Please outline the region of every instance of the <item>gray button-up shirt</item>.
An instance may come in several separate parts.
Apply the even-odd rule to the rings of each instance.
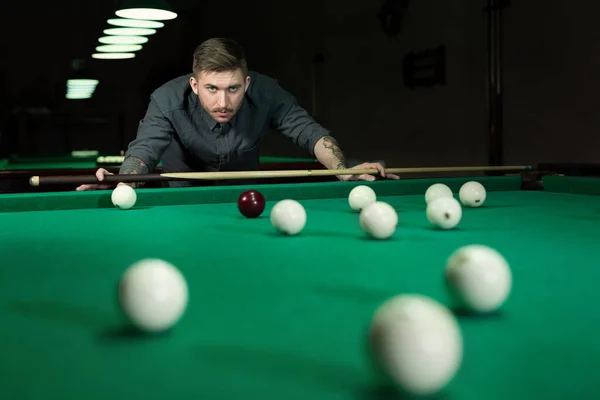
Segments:
[[[255,170],[259,169],[259,146],[269,129],[276,130],[289,138],[297,145],[305,149],[310,155],[314,157],[314,147],[318,140],[330,133],[319,124],[299,105],[291,94],[281,88],[275,79],[255,72],[249,72],[251,81],[240,109],[228,124],[221,124],[215,121],[200,104],[197,96],[192,90],[189,83],[191,74],[179,77],[165,84],[152,93],[147,111],[140,123],[136,138],[131,142],[125,155],[140,158],[148,167],[151,172],[161,160],[165,172]],[[188,186],[183,182],[171,181],[171,186]]]

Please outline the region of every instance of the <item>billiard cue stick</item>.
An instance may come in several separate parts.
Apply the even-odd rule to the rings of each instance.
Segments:
[[[284,170],[262,171],[232,171],[210,172],[191,172],[148,174],[124,174],[106,175],[101,183],[95,175],[67,176],[32,176],[29,181],[31,186],[41,186],[55,184],[71,184],[75,185],[105,183],[129,183],[176,180],[224,180],[247,179],[280,178],[326,176],[360,175],[365,174],[378,175],[379,171],[375,169],[318,169],[314,170]],[[514,171],[531,169],[531,166],[481,166],[459,167],[425,167],[403,168],[384,168],[385,173],[400,175],[414,173],[459,172],[500,171]]]

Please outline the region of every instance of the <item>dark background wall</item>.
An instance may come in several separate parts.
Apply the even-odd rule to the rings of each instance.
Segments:
[[[43,8],[3,3],[0,7],[0,24],[13,40],[0,44],[0,57],[7,61],[0,70],[0,101],[4,148],[10,137],[10,151],[21,153],[58,153],[86,147],[116,154],[135,136],[137,125],[145,111],[150,93],[164,82],[190,71],[192,50],[202,41],[213,36],[232,36],[245,47],[251,68],[276,78],[339,139],[349,158],[360,160],[381,159],[394,166],[481,165],[488,163],[488,137],[486,119],[486,1],[454,0],[399,1],[408,4],[400,32],[396,38],[385,36],[377,16],[385,1],[302,0],[285,2],[270,0],[221,3],[186,0],[169,1],[180,17],[167,23],[132,60],[115,61],[93,60],[89,57],[119,2],[89,2],[58,0]],[[515,164],[549,161],[598,161],[600,119],[597,109],[600,32],[594,19],[600,6],[581,0],[566,2],[551,0],[544,2],[516,2],[504,11],[505,162]],[[446,45],[446,85],[427,88],[408,89],[403,82],[403,58],[407,53],[441,45]],[[73,58],[86,58],[89,73],[101,81],[93,100],[80,101],[64,100],[64,87]],[[305,155],[283,138],[273,132],[263,146],[263,155]],[[324,56],[314,81],[316,55]]]
[[[600,31],[595,17],[600,9],[600,5],[580,0],[565,2],[554,0],[545,3],[515,4],[506,15],[505,21],[506,33],[505,43],[506,59],[506,146],[507,162],[519,162],[523,160],[600,161],[600,120],[598,94],[600,87],[599,69],[600,65]]]

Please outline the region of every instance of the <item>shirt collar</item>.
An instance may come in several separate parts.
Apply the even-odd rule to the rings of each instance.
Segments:
[[[213,131],[218,128],[221,124],[212,118],[208,112],[199,104],[198,105],[199,109],[200,107],[201,117],[203,120],[208,126],[211,131]],[[223,125],[228,125],[229,128],[232,128],[234,125],[239,113],[241,109],[233,116],[233,118],[227,123]]]
[[[198,106],[200,110],[202,120],[206,123],[211,131],[214,131],[219,125],[220,124],[209,115],[199,102]]]

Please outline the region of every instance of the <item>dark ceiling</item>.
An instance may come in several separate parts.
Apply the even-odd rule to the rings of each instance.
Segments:
[[[312,57],[306,49],[318,53],[322,37],[339,34],[332,29],[339,29],[344,32],[344,41],[364,40],[364,9],[374,9],[368,2],[356,2],[309,0],[282,2],[278,0],[232,0],[225,4],[200,0],[166,0],[179,16],[167,22],[131,60],[96,60],[91,58],[104,29],[112,27],[105,21],[115,17],[115,11],[123,4],[123,0],[56,0],[35,4],[23,1],[0,2],[0,28],[3,39],[0,44],[0,118],[18,107],[42,107],[58,113],[80,113],[84,107],[88,111],[126,112],[137,117],[146,105],[151,91],[172,78],[191,71],[193,49],[206,38],[217,36],[228,36],[237,39],[246,48],[251,66],[281,71],[287,69],[284,64],[262,62],[260,54],[267,54],[270,60],[278,60],[274,53],[284,51],[289,54],[302,51],[303,59]],[[85,61],[85,74],[100,81],[93,99],[82,101],[65,99],[67,79],[73,75],[72,63],[79,58]],[[135,98],[136,104],[124,111],[123,105]],[[376,15],[372,15],[371,24],[378,24]],[[301,51],[297,45],[302,42],[305,49]]]
[[[5,108],[23,105],[34,106],[53,106],[69,104],[64,98],[66,81],[73,72],[72,65],[75,59],[84,59],[88,76],[101,80],[97,93],[99,97],[108,89],[114,92],[128,85],[153,85],[145,80],[159,79],[166,58],[171,58],[167,68],[177,72],[187,72],[191,66],[191,54],[186,58],[172,56],[174,51],[187,50],[199,41],[190,36],[188,42],[182,32],[189,28],[187,23],[202,6],[203,2],[196,0],[168,0],[169,5],[180,15],[175,20],[165,21],[165,27],[158,30],[137,54],[136,58],[129,60],[94,60],[91,56],[104,29],[111,28],[105,20],[117,17],[113,14],[122,1],[109,1],[57,0],[43,3],[39,6],[24,1],[12,2],[2,2],[0,6],[0,27],[3,39],[0,43],[0,56],[3,61],[0,65],[0,103]]]
[[[326,31],[347,27],[346,32],[356,32],[369,4],[359,1],[351,5],[341,0],[324,3],[320,0],[301,0],[286,2],[278,0],[233,0],[225,4],[203,0],[166,0],[179,17],[165,22],[136,55],[135,59],[119,60],[98,60],[91,58],[105,29],[113,27],[106,20],[116,17],[115,11],[123,4],[123,0],[57,0],[36,4],[22,1],[0,2],[0,58],[0,153],[13,152],[20,154],[62,154],[73,149],[92,148],[113,153],[123,148],[134,135],[148,105],[150,94],[161,85],[178,76],[191,72],[193,49],[209,37],[225,36],[234,38],[245,48],[251,68],[267,74],[277,74],[279,79],[287,77],[286,85],[297,97],[310,98],[309,88],[296,75],[304,74],[320,47]],[[66,82],[75,72],[71,66],[77,60],[84,60],[86,77],[100,80],[93,98],[84,100],[66,100]],[[303,68],[289,68],[301,59]],[[357,39],[344,33],[344,41]],[[340,17],[340,7],[345,7],[344,12]]]

